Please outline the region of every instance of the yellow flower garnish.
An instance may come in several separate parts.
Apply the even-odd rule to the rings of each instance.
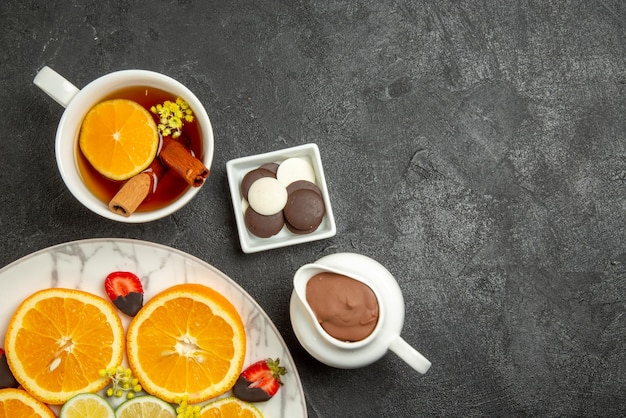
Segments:
[[[176,407],[177,418],[196,418],[200,417],[200,413],[201,407],[198,405],[189,405],[187,402],[188,396],[176,397],[175,401],[178,405],[177,409]]]
[[[167,100],[162,104],[158,104],[150,108],[151,112],[159,116],[159,122],[157,126],[163,136],[171,136],[175,139],[181,135],[181,130],[184,122],[192,122],[194,119],[193,112],[186,101],[178,97],[174,102]]]
[[[129,369],[122,366],[115,367],[112,367],[108,369],[103,369],[99,371],[100,376],[104,378],[111,378],[111,384],[105,394],[110,397],[122,397],[125,392],[127,399],[132,399],[135,395],[135,393],[140,392],[142,388],[137,379],[132,376],[132,371]]]

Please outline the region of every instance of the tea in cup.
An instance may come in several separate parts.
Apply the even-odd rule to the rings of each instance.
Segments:
[[[190,201],[198,192],[209,171],[213,157],[214,145],[212,126],[206,111],[196,96],[180,82],[160,73],[143,70],[126,70],[114,72],[98,78],[80,89],[48,67],[43,67],[36,76],[33,83],[65,108],[56,132],[55,147],[57,164],[64,182],[72,194],[85,206],[101,216],[122,222],[135,223],[152,221],[174,213]],[[85,154],[79,145],[86,118],[97,106],[118,101],[136,103],[153,116],[158,144],[154,150],[156,157],[145,161],[150,163],[139,176],[121,180],[104,176]],[[169,113],[170,107],[189,112],[188,123],[181,124],[180,137],[173,141],[171,132],[165,131],[168,121],[163,126],[164,116],[163,106]],[[189,167],[193,167],[192,178],[186,178],[184,173],[190,172]]]
[[[424,373],[430,368],[431,362],[408,344],[400,335],[404,318],[404,301],[400,290],[393,276],[380,264],[368,257],[351,253],[340,253],[324,257],[316,262],[302,266],[294,275],[294,287],[290,307],[292,325],[297,337],[305,349],[317,359],[329,365],[340,368],[353,368],[365,366],[378,360],[389,350],[395,353],[417,372]]]

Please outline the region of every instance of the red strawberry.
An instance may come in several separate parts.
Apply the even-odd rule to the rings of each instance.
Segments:
[[[8,365],[6,357],[4,350],[0,348],[0,389],[9,388],[18,388],[19,384],[12,373]]]
[[[283,383],[281,381],[281,376],[287,373],[286,369],[279,365],[279,359],[273,360],[269,358],[257,362],[246,368],[240,375],[232,390],[234,395],[240,399],[249,402],[261,402],[266,401],[273,397]]]
[[[106,278],[104,284],[105,291],[110,299],[120,311],[130,316],[135,316],[143,305],[143,288],[141,282],[137,276],[131,272],[117,271],[109,274]]]

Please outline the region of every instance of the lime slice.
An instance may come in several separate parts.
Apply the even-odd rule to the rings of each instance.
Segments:
[[[149,395],[144,396],[140,396],[124,402],[115,410],[115,418],[176,418],[176,412],[173,406],[166,402],[156,397]]]
[[[99,418],[114,418],[115,416],[113,408],[110,405],[104,398],[96,394],[88,393],[76,395],[69,399],[61,408],[59,418],[82,418],[86,417]]]
[[[235,397],[225,397],[209,403],[202,407],[200,411],[200,417],[203,418],[207,417],[224,418],[263,418],[263,414],[252,404],[241,400]]]

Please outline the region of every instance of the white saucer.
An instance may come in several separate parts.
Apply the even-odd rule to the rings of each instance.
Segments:
[[[337,253],[319,259],[315,263],[366,278],[377,290],[381,296],[381,302],[386,308],[383,326],[378,337],[372,343],[360,348],[352,349],[341,349],[331,344],[319,335],[303,305],[294,291],[291,296],[290,305],[290,316],[293,329],[297,338],[306,351],[319,361],[333,367],[348,369],[362,367],[372,363],[381,358],[388,351],[389,343],[401,334],[404,318],[404,303],[401,291],[395,279],[385,267],[376,261],[366,256],[353,253]]]

